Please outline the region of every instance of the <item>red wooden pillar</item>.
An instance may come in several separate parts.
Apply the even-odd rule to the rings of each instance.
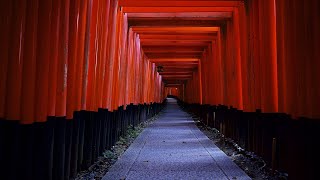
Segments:
[[[104,92],[103,91],[104,85],[107,81],[106,82],[107,77],[105,76],[106,70],[106,62],[107,44],[108,38],[107,40],[108,34],[108,26],[107,26],[109,18],[109,11],[110,2],[109,0],[107,1],[100,1],[101,3],[102,4],[98,7],[101,9],[99,15],[99,46],[100,44],[99,56],[100,60],[99,71],[98,78],[99,76],[99,82],[97,83],[96,92],[96,99],[97,105],[95,106],[102,108],[106,108],[106,107],[103,102],[107,99],[103,96]]]
[[[297,101],[296,105],[298,109],[298,116],[307,117],[309,109],[311,108],[307,100],[308,93],[309,89],[308,83],[308,79],[307,75],[309,70],[308,66],[311,62],[310,49],[312,49],[310,45],[312,33],[307,31],[308,27],[305,25],[312,24],[312,22],[308,22],[310,18],[305,19],[305,6],[306,1],[296,1],[295,15],[295,19],[297,23],[297,31],[295,36],[298,38],[296,40],[297,46],[296,56],[297,60],[296,65],[296,70],[295,78],[297,83],[296,86],[298,96],[297,97]],[[310,87],[312,88],[312,84]]]
[[[237,76],[237,62],[236,64],[237,59],[232,57],[236,56],[235,55],[235,50],[236,46],[234,44],[233,22],[229,21],[228,20],[225,38],[225,60],[224,65],[225,77],[226,97],[225,95],[226,101],[225,105],[229,106],[233,106],[236,107],[237,97],[238,93],[239,95],[237,84],[240,83],[236,81],[238,77]]]
[[[215,90],[211,91],[215,93],[211,94],[211,96],[215,96],[214,97],[212,104],[216,105],[219,104],[223,104],[223,89],[222,91],[223,86],[221,82],[222,82],[222,78],[223,78],[221,74],[222,70],[221,69],[221,48],[220,35],[220,31],[219,31],[217,36],[218,36],[217,40],[215,40],[213,41],[212,50],[212,59],[211,57],[213,71],[210,72],[213,73],[208,75],[212,76],[213,80],[212,88]]]
[[[0,23],[1,27],[0,44],[0,67],[0,82],[0,105],[0,147],[0,160],[1,172],[3,179],[16,178],[19,175],[14,173],[19,169],[21,161],[20,155],[20,132],[20,127],[18,124],[17,120],[20,120],[21,87],[22,79],[23,61],[25,25],[26,7],[26,1],[1,1],[0,4]],[[15,120],[15,122],[3,121],[2,117],[6,120]],[[19,159],[19,164],[14,163]]]
[[[11,31],[9,37],[11,37],[9,41],[9,56],[7,70],[6,90],[7,88],[6,95],[6,105],[5,118],[9,120],[19,120],[20,118],[21,93],[22,75],[23,61],[24,51],[25,29],[26,5],[27,5],[26,1],[21,1],[15,0],[17,1],[13,1],[13,9],[12,14],[17,14],[12,18]]]
[[[265,56],[266,51],[264,50],[265,46],[264,41],[264,35],[265,29],[264,27],[265,23],[263,18],[265,9],[263,8],[264,4],[259,0],[256,2],[258,7],[258,11],[257,15],[259,19],[258,20],[259,32],[258,30],[259,36],[258,34],[259,44],[259,56],[260,62],[259,67],[260,65],[260,70],[259,75],[260,73],[261,82],[259,98],[261,101],[261,109],[262,109],[266,112],[267,112],[264,108],[267,106],[263,103],[265,103],[263,99],[264,94],[263,89],[266,86],[264,82],[262,82],[266,77],[266,75],[264,75],[264,70],[265,68],[269,68],[268,66],[266,67],[264,65],[264,61],[266,61]]]
[[[134,94],[133,101],[136,106],[139,102],[140,97],[139,90],[140,83],[139,79],[140,71],[140,61],[139,63],[140,57],[140,41],[137,34],[135,34],[135,38],[134,39],[135,43],[133,51],[134,51],[134,55],[133,66],[134,66],[133,83],[134,89],[133,87]],[[153,82],[155,82],[154,70],[154,66],[153,69],[152,74]],[[153,96],[152,98],[154,98],[154,93]],[[153,87],[154,89],[154,86]]]
[[[85,109],[90,111],[94,111],[95,102],[95,89],[94,91],[96,81],[97,61],[98,60],[96,55],[97,51],[96,42],[96,32],[98,7],[99,1],[89,1],[88,10],[89,15],[87,16],[88,18],[87,24],[86,39],[85,60],[85,70],[86,74],[84,80],[86,88],[85,95],[86,103],[86,107]]]
[[[312,95],[312,86],[313,88],[312,75],[310,69],[313,69],[313,53],[312,44],[313,40],[312,25],[313,24],[312,19],[313,21],[312,14],[312,1],[303,1],[303,17],[302,22],[304,22],[303,26],[301,27],[303,31],[303,34],[307,35],[306,36],[302,36],[300,35],[303,41],[302,45],[307,44],[311,47],[309,47],[304,49],[304,53],[302,59],[307,60],[305,61],[301,61],[300,59],[300,64],[304,64],[305,65],[304,69],[305,79],[304,84],[305,82],[305,87],[309,87],[308,88],[304,88],[305,94],[305,106],[303,106],[304,110],[304,114],[303,115],[307,117],[312,117],[312,108],[313,110],[312,103],[313,98]]]
[[[320,50],[319,52],[320,46],[320,24],[318,23],[320,18],[320,2],[316,0],[312,0],[312,11],[312,21],[313,27],[312,25],[313,31],[312,29],[313,36],[313,40],[312,44],[313,50],[313,58],[312,64],[313,66],[311,74],[312,78],[312,96],[312,104],[311,117],[319,119],[320,117],[320,113],[319,109],[320,105],[320,86],[318,82],[320,82],[320,75],[319,71],[320,67]]]
[[[119,54],[119,64],[120,68],[119,73],[119,79],[118,84],[119,82],[118,88],[119,86],[118,97],[118,106],[120,106],[125,105],[124,101],[125,89],[126,83],[124,83],[126,79],[127,63],[127,34],[128,30],[127,19],[127,15],[123,13],[120,10],[121,20],[121,30],[119,33],[120,44],[119,45],[120,49]],[[144,64],[144,60],[140,63]]]
[[[202,104],[203,104],[203,92],[202,83],[203,85],[202,80],[202,67],[200,62],[197,63],[199,63],[198,66],[199,70],[198,68],[198,76],[199,90],[199,103]]]
[[[112,110],[116,110],[118,108],[119,98],[119,84],[120,60],[120,50],[121,40],[120,36],[122,28],[122,15],[120,9],[119,10],[117,3],[116,6],[116,19],[115,26],[116,24],[115,37],[115,43],[114,52],[113,67],[114,65],[113,72],[112,91],[112,99],[111,104]]]
[[[115,48],[116,37],[115,32],[116,34],[117,12],[117,5],[116,1],[110,1],[110,11],[112,12],[110,16],[109,24],[110,26],[109,33],[108,33],[110,38],[108,38],[108,47],[107,45],[108,52],[107,61],[108,66],[107,70],[108,74],[108,85],[105,91],[107,92],[107,108],[111,111],[113,111],[112,106],[113,90],[112,92],[113,76],[114,72],[113,70],[114,66],[114,62]]]
[[[108,70],[109,63],[109,59],[107,59],[108,47],[108,42],[110,38],[109,34],[110,30],[110,26],[106,26],[111,22],[110,17],[112,17],[111,3],[110,0],[109,0],[105,2],[106,4],[106,6],[105,13],[101,15],[104,16],[102,24],[103,28],[103,36],[102,55],[101,59],[102,58],[104,62],[103,67],[103,86],[101,87],[102,91],[102,106],[103,108],[107,108],[107,100],[108,98],[107,93],[107,89],[109,81]]]
[[[277,1],[276,7],[277,9],[276,13],[277,15],[276,23],[277,21],[277,50],[278,72],[278,88],[279,108],[279,112],[288,112],[287,101],[288,96],[287,91],[288,91],[287,76],[287,67],[286,63],[287,63],[286,49],[288,44],[287,43],[287,39],[285,38],[286,30],[285,26],[287,17],[286,14],[286,1]]]
[[[56,106],[57,88],[58,58],[59,46],[59,42],[60,30],[59,32],[60,26],[60,13],[61,15],[60,8],[61,4],[60,0],[56,0],[58,1],[53,1],[52,7],[51,26],[51,34],[50,43],[51,45],[49,69],[49,76],[48,80],[50,84],[49,86],[48,95],[48,116],[55,116],[56,114]]]
[[[297,106],[296,106],[298,94],[296,88],[297,88],[296,83],[295,75],[297,66],[296,65],[297,60],[296,59],[297,44],[296,37],[296,22],[294,18],[287,18],[286,23],[286,37],[287,41],[286,41],[288,44],[286,52],[286,59],[288,60],[286,63],[286,67],[288,91],[287,89],[286,93],[288,94],[287,105],[288,109],[288,113],[296,117],[298,113]],[[295,1],[290,1],[290,4],[288,1],[286,6],[287,14],[288,12],[287,17],[294,17],[294,13],[296,8]]]
[[[37,63],[36,72],[36,78],[35,101],[35,122],[42,122],[46,121],[48,113],[48,109],[47,108],[48,104],[49,80],[48,82],[49,74],[50,57],[51,41],[50,37],[51,35],[51,21],[52,5],[52,1],[51,0],[47,1],[39,1],[39,17],[37,31],[38,35],[37,40],[37,48],[36,65]]]
[[[29,124],[21,127],[21,137],[19,142],[21,147],[21,160],[20,167],[19,171],[21,171],[19,175],[21,177],[29,178],[33,177],[34,162],[35,158],[34,154],[36,147],[31,145],[34,144],[35,138],[35,129],[30,124],[35,123],[35,116],[36,84],[37,56],[38,20],[38,10],[39,4],[38,0],[32,0],[27,3],[26,10],[26,20],[24,48],[23,63],[22,75],[21,98],[21,113],[20,124]]]
[[[66,161],[68,161],[68,152],[66,151],[69,143],[65,133],[69,133],[66,130],[66,123],[65,119],[66,115],[67,98],[68,60],[69,48],[68,50],[69,36],[69,10],[70,0],[65,1],[61,1],[58,10],[60,11],[59,20],[58,18],[59,29],[56,30],[59,32],[57,48],[58,58],[57,56],[56,83],[56,96],[55,117],[56,115],[54,138],[53,163],[52,171],[53,179],[60,179],[64,178],[68,170],[66,165]]]
[[[239,19],[239,24],[240,42],[241,62],[242,86],[243,111],[254,111],[254,107],[252,101],[253,101],[252,94],[252,89],[253,80],[252,82],[250,78],[254,76],[252,72],[252,62],[249,63],[248,48],[249,35],[248,26],[248,22],[249,18],[247,13],[250,9],[245,9],[250,5],[248,1],[246,5],[244,2],[240,2],[238,7]]]
[[[66,108],[67,88],[67,84],[68,62],[68,57],[69,49],[68,51],[69,27],[69,6],[70,0],[65,1],[61,2],[60,16],[59,23],[60,24],[59,29],[60,33],[59,34],[58,58],[57,79],[57,83],[56,110],[56,116],[61,117],[67,116],[66,115]]]
[[[221,29],[219,29],[217,36],[215,52],[216,56],[215,54],[216,60],[215,58],[216,65],[215,63],[216,79],[216,90],[217,96],[216,101],[216,105],[219,104],[224,104],[223,99],[224,94],[223,85],[223,77],[224,79],[222,72],[222,60],[221,53],[222,55],[221,40]]]
[[[245,15],[247,19],[247,31],[248,31],[247,35],[248,41],[247,39],[248,46],[247,50],[248,50],[247,56],[245,61],[247,66],[247,73],[248,73],[247,77],[242,80],[247,80],[249,81],[247,87],[248,85],[247,89],[246,94],[247,92],[247,98],[248,102],[247,107],[244,108],[245,111],[255,111],[256,107],[256,104],[257,100],[255,95],[256,79],[255,69],[254,62],[259,60],[258,59],[254,59],[254,49],[256,48],[254,45],[254,32],[255,28],[254,15],[253,2],[251,1],[245,4],[245,9],[246,11]]]
[[[277,59],[277,55],[276,32],[276,9],[274,0],[268,1],[259,1],[259,6],[260,28],[261,26],[260,33],[260,38],[261,42],[260,51],[262,74],[261,99],[262,101],[262,110],[265,112],[278,112],[278,90]]]
[[[21,123],[26,124],[30,124],[34,122],[35,106],[35,96],[36,68],[37,38],[38,13],[38,0],[33,0],[27,3],[26,25],[28,24],[25,29],[24,56],[22,76],[21,103]]]
[[[235,8],[233,12],[233,30],[234,46],[235,72],[234,71],[235,75],[234,80],[236,84],[235,85],[236,90],[235,93],[235,99],[233,99],[233,102],[236,107],[236,108],[243,109],[243,99],[242,94],[243,96],[242,85],[242,81],[241,62],[241,49],[240,35],[241,37],[240,30],[240,26],[239,9],[237,8]]]
[[[219,35],[220,39],[220,46],[221,48],[220,55],[223,60],[221,62],[221,81],[222,89],[224,93],[223,94],[222,100],[222,104],[226,105],[228,101],[227,96],[228,98],[228,94],[227,79],[226,62],[227,58],[226,47],[226,35],[227,31],[226,30],[226,26],[223,27],[222,28],[221,26]]]
[[[133,64],[133,55],[134,37],[134,33],[130,27],[128,36],[127,59],[127,65],[126,82],[126,90],[125,88],[126,93],[125,95],[126,99],[126,103],[128,103],[132,102],[132,96],[133,98],[132,91],[133,85],[131,84],[133,75],[132,77],[133,70],[132,72]]]
[[[97,16],[96,29],[95,27],[96,35],[95,41],[96,51],[96,58],[96,67],[97,65],[96,72],[96,76],[94,90],[94,95],[95,93],[94,100],[94,106],[93,104],[94,111],[98,111],[98,108],[101,108],[100,103],[101,105],[101,96],[100,91],[101,93],[102,79],[102,72],[104,67],[102,66],[103,62],[102,55],[102,37],[103,35],[102,28],[104,28],[101,21],[102,21],[102,17],[101,14],[104,13],[104,10],[106,7],[104,3],[106,2],[104,1],[98,1]]]
[[[0,30],[0,60],[1,58],[0,65],[0,118],[4,118],[5,116],[6,102],[6,98],[7,88],[6,86],[8,70],[9,55],[10,45],[10,40],[11,28],[13,21],[12,15],[13,7],[12,9],[13,3],[13,1],[9,0],[5,0],[0,2],[0,27],[2,27]]]
[[[80,2],[79,0],[72,0],[71,2],[70,0],[69,30],[71,33],[69,34],[68,53],[68,64],[67,81],[68,85],[67,86],[68,89],[67,94],[67,111],[66,118],[69,120],[73,118],[73,113],[76,108],[76,93],[77,89],[76,84],[76,69],[79,63],[79,60],[77,59],[78,55],[78,38],[77,40],[79,29],[78,22],[78,18]]]
[[[214,93],[216,93],[214,90],[214,84],[216,83],[214,77],[215,79],[214,73],[211,72],[215,70],[214,69],[213,63],[215,60],[212,55],[213,53],[213,42],[211,42],[211,43],[207,48],[206,52],[205,67],[206,71],[204,74],[205,79],[204,82],[213,82],[211,83],[206,83],[206,101],[208,101],[204,104],[214,104],[214,99],[217,94]]]
[[[143,83],[144,81],[143,94],[143,102],[148,103],[148,94],[149,84],[149,80],[150,76],[148,76],[149,72],[149,65],[148,60],[146,56],[145,55],[143,60],[144,68],[144,75],[143,79],[144,77]]]
[[[82,0],[80,1],[80,5],[79,16],[78,14],[79,19],[78,26],[79,26],[78,41],[78,49],[77,64],[76,72],[77,76],[75,85],[77,89],[76,94],[76,110],[84,110],[85,108],[85,88],[84,84],[85,78],[85,67],[84,62],[86,36],[87,18],[88,8],[88,4],[86,0]]]
[[[208,75],[207,74],[206,75],[208,66],[207,63],[208,59],[207,58],[207,51],[208,51],[206,48],[202,54],[202,56],[199,64],[201,64],[201,77],[200,81],[202,82],[202,101],[205,105],[206,104],[208,103],[208,99],[207,94],[208,96],[208,92],[207,89],[208,91],[207,85],[208,87],[207,79]]]
[[[251,47],[253,50],[253,60],[252,58],[253,70],[254,76],[252,80],[254,81],[254,90],[255,104],[255,108],[257,109],[261,109],[261,82],[261,68],[260,64],[261,60],[260,55],[260,35],[260,29],[261,29],[259,25],[259,5],[258,1],[252,1],[252,9],[251,7],[252,14],[251,16],[253,17],[252,22],[253,27],[252,28],[252,42],[253,42]]]

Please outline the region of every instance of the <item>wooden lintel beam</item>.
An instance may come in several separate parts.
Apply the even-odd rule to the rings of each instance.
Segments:
[[[145,40],[143,41],[152,40],[158,41],[156,40],[162,41],[167,40],[180,40],[187,41],[191,40],[204,41],[209,41],[213,40],[217,38],[216,35],[211,36],[205,35],[192,35],[194,34],[188,35],[178,35],[180,34],[175,35],[157,34],[158,35],[148,34],[139,34],[140,41]]]
[[[169,43],[173,42],[175,43],[180,41],[181,42],[185,43],[185,42],[189,43],[196,42],[202,42],[209,43],[213,41],[213,37],[212,39],[197,39],[199,40],[195,39],[160,39],[154,38],[156,39],[141,39],[140,42],[143,43],[150,43],[155,42],[153,43],[161,42],[159,43],[163,42],[167,42]]]
[[[165,83],[165,85],[163,86],[168,87],[178,88],[182,86],[185,82],[181,82],[181,83],[174,84],[170,83]]]
[[[179,77],[184,78],[192,77],[192,75],[162,75],[163,78],[181,78]]]
[[[168,69],[164,68],[163,72],[173,72],[171,71],[179,72],[192,71],[193,73],[194,69],[195,68],[169,68],[171,69],[166,68]]]
[[[166,67],[173,66],[171,67],[178,66],[193,67],[198,65],[198,63],[196,62],[182,62],[184,61],[176,62],[172,61],[174,62],[165,62],[159,61],[161,62],[153,62],[157,65],[161,64],[162,66]]]
[[[169,72],[167,71],[163,71],[165,72],[159,72],[160,75],[192,75],[193,73],[193,71],[183,71],[177,72],[173,71]]]
[[[174,19],[178,20],[182,18],[183,19],[192,18],[193,20],[202,19],[218,20],[214,18],[232,18],[233,13],[231,12],[185,12],[167,13],[143,13],[140,12],[136,13],[127,13],[129,20],[131,19],[142,18],[159,18]]]
[[[203,52],[204,50],[204,48],[198,47],[185,47],[165,46],[156,47],[150,46],[152,47],[143,47],[143,51],[147,54],[148,53],[154,53],[171,52],[182,52],[180,53],[187,52]]]
[[[173,54],[167,53],[169,54],[164,53],[160,54],[162,53],[157,53],[155,54],[146,54],[149,59],[158,58],[198,58],[200,59],[202,55],[200,54],[202,53],[191,53],[193,54],[189,53],[188,54],[186,53],[182,53],[178,54],[178,53]]]
[[[119,6],[128,7],[235,7],[239,6],[241,1],[221,1],[223,0],[217,1],[207,1],[199,0],[195,1],[189,0],[180,1],[168,0],[163,0],[159,1],[155,0],[138,0],[140,1],[134,0],[119,0]]]
[[[208,20],[202,20],[207,18],[200,19],[202,18],[187,20],[181,18],[174,20],[170,20],[162,18],[158,18],[138,19],[129,19],[129,21],[128,22],[130,27],[133,27],[138,26],[136,27],[143,26],[151,27],[168,26],[172,26],[177,27],[181,26],[181,27],[185,26],[189,27],[209,27],[207,26],[216,27],[221,27],[224,23],[225,25],[225,20],[230,19],[227,17],[219,17],[221,18],[216,18]]]
[[[179,83],[167,83],[167,85],[174,85],[179,86],[183,84]]]
[[[178,69],[176,68],[185,69],[192,69],[197,67],[199,65],[197,64],[190,64],[182,63],[184,64],[180,63],[172,64],[167,64],[161,63],[162,66],[163,66],[165,70],[168,69],[168,70],[171,69]],[[155,64],[157,65],[157,63]],[[158,63],[159,65],[160,63]]]
[[[188,80],[193,78],[191,77],[183,78],[179,77],[181,78],[173,77],[164,77],[161,79],[166,80],[170,80],[183,81]]]
[[[122,12],[127,13],[167,13],[186,12],[233,12],[234,8],[235,7],[164,7],[123,7],[122,10]]]
[[[199,62],[199,59],[197,58],[153,58],[155,59],[150,59],[151,62]]]
[[[192,33],[190,32],[201,33],[199,32],[204,33],[217,32],[221,29],[218,27],[132,27],[132,30],[135,32],[185,32]]]
[[[183,41],[158,41],[154,42],[150,41],[152,42],[141,42],[141,45],[144,46],[181,46],[179,47],[187,46],[198,47],[202,47],[204,48],[211,44],[211,42],[191,42],[185,41],[187,42]]]

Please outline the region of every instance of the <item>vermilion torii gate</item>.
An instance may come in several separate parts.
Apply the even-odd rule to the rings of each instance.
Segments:
[[[28,167],[20,176],[33,178],[38,167],[45,167],[49,170],[38,178],[68,179],[83,166],[88,166],[93,158],[84,163],[87,157],[78,154],[82,149],[74,144],[78,142],[84,127],[93,129],[88,133],[101,126],[100,115],[108,119],[117,119],[121,122],[131,118],[139,119],[159,112],[169,88],[177,88],[177,94],[182,101],[189,103],[231,106],[245,112],[255,112],[258,108],[264,113],[286,113],[294,118],[303,117],[315,120],[320,118],[320,73],[320,42],[319,31],[320,4],[318,0],[202,0],[198,1],[184,0],[54,0],[1,0],[0,5],[0,51],[0,95],[1,141],[0,162],[11,163],[14,159],[14,153],[21,153],[17,148],[21,147],[26,148],[19,157],[24,157],[20,166],[10,165],[0,169],[14,172]],[[117,132],[100,130],[91,139],[110,136]],[[44,165],[33,152],[45,152],[39,157],[47,158],[49,164]],[[102,139],[101,151],[109,145]],[[110,129],[115,122],[103,125]],[[156,72],[159,66],[163,67],[163,72]],[[47,130],[41,131],[39,127],[46,126]],[[51,146],[44,150],[47,141]],[[50,176],[52,166],[55,175]],[[87,124],[91,118],[94,124]],[[32,148],[33,141],[38,145]],[[117,125],[122,130],[126,127]],[[51,157],[58,157],[54,162]],[[65,147],[66,142],[72,145]],[[63,164],[65,168],[58,168]]]

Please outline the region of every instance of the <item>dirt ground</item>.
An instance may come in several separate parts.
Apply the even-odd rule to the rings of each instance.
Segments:
[[[254,180],[266,179],[271,180],[287,180],[287,174],[278,172],[272,173],[271,167],[268,167],[262,158],[258,156],[251,152],[247,152],[236,144],[232,139],[226,138],[216,129],[214,128],[207,127],[203,124],[195,117],[193,117],[199,129],[223,151],[227,155],[243,170]]]
[[[87,170],[79,172],[75,178],[72,180],[101,180],[106,173],[109,169],[121,156],[128,148],[139,134],[143,131],[142,130],[154,122],[158,117],[161,113],[156,116],[152,118],[151,118],[135,127],[136,128],[129,127],[128,129],[125,137],[120,137],[119,141],[111,149],[104,152],[102,156],[98,157],[98,160],[91,166]]]

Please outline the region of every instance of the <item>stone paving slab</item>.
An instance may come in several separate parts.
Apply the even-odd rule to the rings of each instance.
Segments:
[[[174,99],[168,99],[168,104],[162,115],[156,122],[145,129],[137,138],[126,151],[104,176],[103,180],[150,180],[154,179],[173,180],[188,179],[193,180],[204,179],[240,179],[246,180],[251,178],[243,171],[207,137],[199,130],[190,116],[181,110]]]

